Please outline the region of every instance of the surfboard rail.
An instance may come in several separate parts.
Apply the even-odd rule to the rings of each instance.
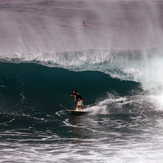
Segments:
[[[73,114],[78,113],[88,113],[88,111],[84,110],[65,110],[68,111],[70,113],[75,113]]]

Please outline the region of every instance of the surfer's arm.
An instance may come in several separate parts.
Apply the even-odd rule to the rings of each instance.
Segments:
[[[74,101],[76,101],[76,95],[69,95],[74,97]]]

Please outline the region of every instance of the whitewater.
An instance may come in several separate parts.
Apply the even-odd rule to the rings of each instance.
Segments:
[[[144,163],[161,163],[163,159],[162,151],[163,147],[163,75],[163,41],[162,37],[163,33],[163,25],[162,21],[163,7],[163,2],[156,0],[147,1],[145,0],[99,0],[22,0],[1,0],[0,3],[0,162],[27,163],[35,162],[38,163],[52,162],[61,163],[69,162],[116,163],[135,163],[139,162]],[[70,95],[74,89],[77,89],[84,99],[85,109],[89,111],[87,114],[77,115],[70,115],[65,109],[75,109],[75,103]],[[86,22],[87,27],[81,27],[82,22]]]

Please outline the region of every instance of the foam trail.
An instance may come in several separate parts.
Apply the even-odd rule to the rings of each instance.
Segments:
[[[87,106],[86,109],[89,113],[89,115],[104,114],[106,115],[111,113],[110,110],[110,108],[114,106],[115,107],[114,105],[116,105],[116,107],[121,108],[122,106],[122,105],[126,104],[126,98],[119,97],[119,98],[112,97],[111,99],[110,97],[104,100],[102,100],[98,102],[93,106]]]

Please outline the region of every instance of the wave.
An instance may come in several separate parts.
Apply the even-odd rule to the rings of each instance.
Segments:
[[[12,63],[0,62],[0,106],[0,112],[1,120],[0,125],[4,126],[14,126],[20,128],[26,126],[36,126],[39,131],[40,125],[43,129],[44,122],[47,121],[51,124],[55,120],[55,124],[61,123],[60,118],[62,118],[65,113],[65,109],[75,109],[75,104],[70,94],[72,94],[73,89],[78,89],[79,93],[83,96],[84,100],[85,107],[92,110],[92,106],[97,108],[93,111],[99,112],[101,108],[104,111],[100,112],[103,113],[106,111],[103,108],[110,105],[107,99],[113,100],[112,103],[115,103],[114,99],[118,99],[120,98],[124,99],[128,96],[132,96],[140,93],[142,90],[140,83],[135,82],[131,81],[123,81],[119,79],[113,78],[107,74],[101,72],[95,71],[89,71],[77,72],[71,71],[61,68],[53,67],[49,67],[34,63]],[[123,100],[119,100],[120,102],[116,101],[121,104]],[[22,120],[24,122],[22,125]],[[45,129],[47,126],[45,124]]]
[[[162,26],[162,2],[159,1],[151,2],[137,0],[133,1],[109,0],[84,0],[80,1],[66,0],[50,0],[52,1],[38,0],[3,0],[0,4],[0,18],[1,20],[0,29],[0,129],[3,153],[1,160],[11,162],[16,157],[23,162],[27,160],[26,156],[28,155],[32,161],[39,162],[40,154],[44,152],[46,157],[41,158],[43,162],[58,160],[65,161],[88,160],[85,154],[95,154],[100,158],[94,157],[93,161],[102,160],[108,160],[108,157],[116,156],[122,161],[131,159],[135,160],[139,154],[138,149],[143,149],[144,153],[153,153],[153,148],[156,151],[154,157],[161,156],[161,152],[162,147],[156,148],[162,140],[159,134],[162,129],[163,105],[163,79],[162,75],[163,69]],[[84,108],[90,112],[81,116],[68,114],[66,109],[75,109],[75,102],[71,96],[73,89],[77,89],[84,99]],[[124,148],[128,153],[132,147],[136,149],[135,154],[132,158],[127,153],[125,157],[123,152],[121,157],[118,156]],[[87,28],[77,28],[84,21],[90,26]],[[24,145],[29,148],[26,151]],[[9,154],[12,155],[6,160]],[[75,145],[75,149],[70,151]],[[148,150],[150,145],[151,152]],[[94,152],[95,145],[97,147]]]
[[[48,54],[50,53],[40,54],[41,53],[35,54],[16,54],[11,56],[5,57],[7,56],[1,56],[1,61],[6,61],[19,63],[24,62],[29,62],[41,64],[50,67],[55,67],[67,69],[73,71],[97,71],[102,72],[109,75],[114,78],[117,78],[122,80],[126,80],[133,81],[141,83],[143,89],[159,88],[163,86],[163,78],[161,74],[163,70],[162,62],[163,60],[162,54],[163,48],[151,48],[153,49],[130,50],[91,50],[78,51],[58,53]]]
[[[95,101],[103,95],[108,92],[112,92],[121,96],[132,94],[137,91],[141,90],[139,83],[126,81],[122,81],[118,79],[113,78],[106,74],[100,72],[94,71],[75,72],[60,68],[52,68],[43,66],[38,64],[28,63],[22,63],[18,64],[10,63],[6,63],[0,62],[0,71],[1,75],[0,79],[1,99],[8,102],[12,103],[12,105],[24,105],[24,103],[28,104],[29,102],[37,105],[38,102],[40,106],[55,108],[53,107],[59,108],[61,103],[64,107],[68,106],[72,106],[71,102],[71,98],[68,96],[72,93],[73,89],[78,89],[82,91],[80,92],[85,94],[86,104],[90,104]]]
[[[1,105],[4,103],[11,106],[24,107],[46,108],[47,106],[51,110],[65,108],[74,108],[74,103],[69,97],[73,89],[78,89],[81,94],[85,96],[85,105],[97,105],[97,102],[107,99],[117,99],[126,96],[141,94],[143,98],[148,96],[148,101],[156,104],[161,109],[161,99],[163,92],[163,81],[162,76],[163,68],[162,63],[163,59],[162,54],[162,48],[151,48],[153,49],[129,50],[89,50],[69,52],[49,54],[30,54],[12,55],[12,57],[1,57],[1,78],[0,82],[1,88],[1,94],[3,101]]]

